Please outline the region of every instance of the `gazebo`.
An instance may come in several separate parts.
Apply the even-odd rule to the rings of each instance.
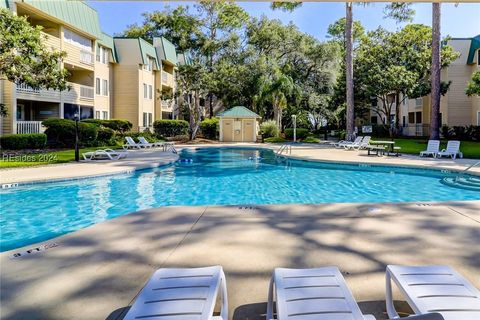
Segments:
[[[235,106],[217,115],[220,119],[219,123],[220,131],[220,141],[225,142],[255,142],[257,138],[258,126],[258,120],[260,116],[247,108],[243,106]]]

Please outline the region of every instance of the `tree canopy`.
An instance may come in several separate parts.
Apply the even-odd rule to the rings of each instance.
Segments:
[[[468,96],[472,96],[475,95],[480,96],[480,71],[475,71],[472,77],[472,78],[467,85],[466,93]]]

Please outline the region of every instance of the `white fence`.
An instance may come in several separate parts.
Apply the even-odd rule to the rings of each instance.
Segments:
[[[45,127],[42,126],[42,121],[17,121],[16,125],[17,129],[17,134],[42,133],[45,131]]]

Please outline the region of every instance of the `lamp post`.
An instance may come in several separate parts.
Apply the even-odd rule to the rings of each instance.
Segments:
[[[75,161],[78,162],[79,162],[79,128],[78,126],[80,118],[79,112],[78,111],[74,113],[75,129]]]
[[[293,127],[293,140],[295,144],[296,141],[296,120],[297,116],[296,115],[292,115]]]

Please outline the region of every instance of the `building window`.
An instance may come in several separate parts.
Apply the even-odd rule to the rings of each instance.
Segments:
[[[95,111],[95,119],[100,119],[100,111]]]
[[[146,100],[148,96],[147,93],[147,84],[144,83],[143,85],[144,97]]]
[[[477,112],[477,125],[480,126],[480,112]]]
[[[155,64],[155,59],[148,57],[148,63],[143,66],[144,70],[151,71],[153,71]]]
[[[152,99],[152,95],[153,91],[152,85],[147,86],[149,87],[148,90],[149,90],[148,95],[149,93],[149,99]]]
[[[96,78],[95,85],[96,89],[94,90],[96,90],[96,94],[99,95],[100,95],[100,78]]]
[[[421,124],[422,122],[422,112],[416,112],[415,114],[415,118],[417,119],[415,119],[417,124]]]
[[[415,113],[413,112],[409,112],[408,115],[408,123],[410,124],[414,124],[415,122]]]
[[[102,80],[102,95],[107,96],[108,96],[108,80],[104,80],[106,79]]]
[[[405,127],[406,127],[406,118],[404,115],[402,118],[402,126]]]
[[[143,114],[143,127],[147,127],[148,121],[148,115],[145,111]]]
[[[105,120],[109,119],[108,118],[108,112],[107,111],[103,111],[102,113],[104,121]]]
[[[480,48],[477,52],[477,65],[480,65]]]
[[[377,124],[378,122],[378,117],[376,116],[371,116],[371,124]]]
[[[420,108],[423,107],[423,98],[417,98],[416,100],[415,98],[416,108]]]
[[[148,113],[148,125],[149,127],[152,126],[153,115],[152,113]]]

